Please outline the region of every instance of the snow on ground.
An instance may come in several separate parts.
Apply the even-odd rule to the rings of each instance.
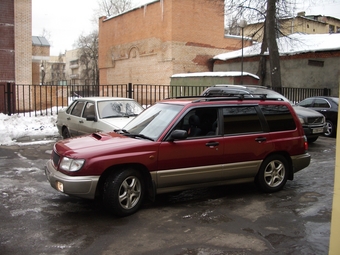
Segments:
[[[36,141],[33,143],[44,143],[49,142],[54,137],[59,137],[58,131],[56,125],[57,115],[51,115],[47,116],[39,115],[35,117],[24,116],[23,114],[14,114],[10,116],[0,113],[0,145],[8,145],[21,144],[20,140],[26,137],[26,141]],[[44,137],[47,137],[45,140]],[[46,139],[50,139],[49,141]]]

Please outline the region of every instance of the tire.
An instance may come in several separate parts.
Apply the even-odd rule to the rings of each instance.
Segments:
[[[258,174],[256,178],[256,183],[261,190],[265,192],[276,192],[282,189],[286,183],[288,178],[289,170],[288,163],[285,157],[281,155],[273,155],[266,158],[262,163]]]
[[[326,137],[335,137],[336,128],[333,123],[332,121],[328,120],[326,120],[326,124],[327,130],[324,134]]]
[[[66,139],[71,137],[70,133],[67,127],[64,127],[62,131],[62,135],[63,139]]]
[[[111,212],[117,216],[124,217],[132,214],[136,212],[140,207],[143,201],[144,194],[145,190],[144,187],[144,183],[141,174],[137,171],[133,169],[129,168],[120,171],[114,174],[109,176],[106,180],[104,185],[103,198],[103,202],[105,207]]]

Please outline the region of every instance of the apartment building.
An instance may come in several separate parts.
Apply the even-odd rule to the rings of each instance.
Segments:
[[[285,35],[288,35],[296,33],[313,34],[325,34],[340,33],[340,19],[328,16],[316,15],[305,15],[305,12],[302,12],[297,15],[298,16],[285,18],[280,19],[278,24],[280,31],[280,35],[278,31],[278,37]],[[244,37],[251,37],[255,41],[262,42],[263,36],[263,21],[262,22],[249,24],[244,28]]]

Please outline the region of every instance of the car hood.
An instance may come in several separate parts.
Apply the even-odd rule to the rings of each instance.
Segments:
[[[153,142],[149,140],[139,139],[132,138],[121,135],[114,132],[106,133],[95,133],[88,135],[82,136],[66,139],[60,141],[55,144],[55,149],[58,154],[61,155],[73,158],[91,158],[98,155],[109,154],[107,153],[113,154],[119,151],[119,153],[130,152],[136,148],[145,145],[149,145],[153,143]]]
[[[100,120],[101,122],[109,127],[113,127],[113,129],[121,129],[128,123],[133,119],[136,117],[113,117],[115,118],[102,119]],[[106,131],[112,131],[112,129],[108,129],[110,130],[103,130]]]
[[[318,117],[323,116],[322,114],[314,110],[307,108],[296,105],[293,105],[293,107],[298,116],[311,117]]]

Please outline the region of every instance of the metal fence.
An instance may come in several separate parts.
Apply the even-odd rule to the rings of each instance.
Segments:
[[[95,96],[116,97],[128,97],[134,99],[145,107],[149,106],[160,100],[171,97],[195,96],[200,95],[207,86],[178,86],[160,85],[130,84],[100,85],[27,85],[5,84],[0,84],[0,113],[9,114],[22,113],[27,116],[48,115],[57,114],[60,108],[67,107],[76,97],[91,97]],[[307,97],[319,95],[330,95],[330,89],[291,88],[276,88],[271,88],[281,93],[293,102],[298,102]]]

